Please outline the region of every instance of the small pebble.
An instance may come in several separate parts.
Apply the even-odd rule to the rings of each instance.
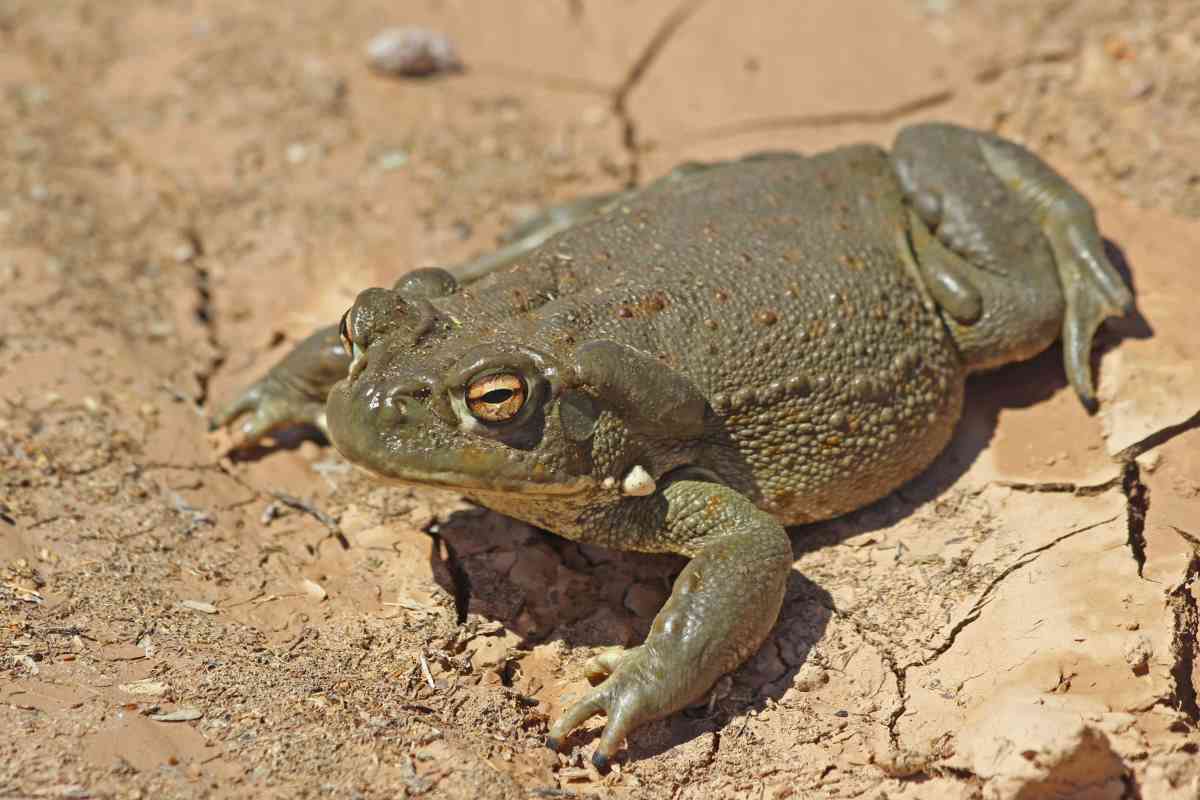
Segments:
[[[48,102],[50,98],[50,93],[47,88],[39,85],[30,85],[23,88],[22,93],[23,100],[32,106],[39,106]]]
[[[203,713],[195,709],[180,709],[175,711],[150,715],[150,719],[161,722],[181,722],[199,719],[203,716]]]
[[[380,72],[409,77],[421,77],[443,72],[459,72],[464,68],[453,44],[444,34],[420,27],[388,28],[372,38],[367,45],[366,52],[369,65]]]
[[[402,168],[408,164],[409,160],[409,154],[402,150],[391,150],[380,155],[375,162],[378,168],[384,171],[391,171]]]
[[[130,694],[139,695],[160,695],[165,693],[170,687],[164,682],[148,678],[127,683],[119,684],[118,688],[122,691]]]
[[[195,259],[198,254],[195,246],[193,243],[185,241],[177,245],[172,252],[172,256],[177,263],[187,263]]]
[[[264,525],[269,525],[275,519],[281,516],[285,513],[285,507],[281,504],[277,502],[270,502],[264,509],[260,517],[260,523]]]
[[[286,150],[286,158],[289,163],[294,164],[299,164],[305,161],[308,156],[308,148],[302,143],[293,143],[288,146]]]
[[[218,609],[213,604],[201,601],[188,600],[180,601],[180,606],[188,609],[207,614],[218,614]]]
[[[306,593],[319,601],[323,601],[328,597],[327,592],[319,583],[307,578],[302,581],[302,585]]]
[[[148,324],[146,330],[148,337],[155,340],[160,340],[168,338],[174,334],[174,326],[169,322],[161,320],[157,320]]]

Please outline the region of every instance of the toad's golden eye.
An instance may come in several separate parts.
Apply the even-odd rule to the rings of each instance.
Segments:
[[[353,343],[349,333],[349,325],[348,320],[352,309],[348,309],[343,315],[340,321],[338,331],[342,346],[348,355],[353,352]]]
[[[526,400],[526,390],[524,382],[518,375],[506,373],[487,375],[476,379],[467,387],[466,403],[471,413],[477,418],[485,422],[503,422],[513,419],[521,409]]]

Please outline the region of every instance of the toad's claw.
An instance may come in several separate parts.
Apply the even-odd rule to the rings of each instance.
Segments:
[[[679,687],[672,690],[669,677],[675,672],[665,661],[645,645],[622,652],[607,651],[591,661],[585,669],[591,678],[597,659],[604,659],[604,664],[614,667],[606,679],[581,699],[569,707],[551,729],[547,741],[554,749],[573,730],[592,717],[602,712],[607,715],[607,722],[592,761],[599,769],[604,769],[629,733],[644,723],[663,717],[675,710],[678,704]]]

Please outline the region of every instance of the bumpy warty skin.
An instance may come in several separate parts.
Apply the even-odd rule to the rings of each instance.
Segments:
[[[944,324],[906,264],[907,218],[899,188],[884,150],[858,145],[811,158],[781,156],[731,163],[676,181],[660,182],[617,210],[619,221],[601,220],[570,230],[514,267],[431,303],[436,320],[421,335],[371,340],[365,377],[379,387],[410,383],[434,385],[472,350],[531,348],[566,371],[579,344],[596,339],[630,345],[690,381],[709,402],[704,435],[696,441],[664,436],[638,435],[599,398],[594,435],[579,443],[560,433],[556,403],[547,406],[545,435],[562,446],[507,450],[505,457],[553,482],[570,482],[586,474],[595,488],[640,464],[656,479],[683,463],[707,469],[786,524],[829,518],[875,500],[920,472],[945,445],[960,414],[965,371]],[[553,502],[526,494],[466,490],[489,507],[571,535],[627,548],[670,549],[612,524],[582,531],[578,496]],[[412,460],[414,427],[425,429],[421,450],[478,454],[495,450],[452,427],[410,425],[393,457]],[[356,418],[380,437],[355,449],[356,434],[337,426],[337,399],[331,399],[330,420],[335,440],[348,457],[388,476],[387,429]],[[606,506],[597,487],[584,506]]]

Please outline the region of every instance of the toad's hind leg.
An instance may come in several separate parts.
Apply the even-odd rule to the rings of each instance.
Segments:
[[[913,233],[913,249],[924,277],[970,369],[986,369],[1032,356],[1062,335],[1066,374],[1081,401],[1090,409],[1096,404],[1089,358],[1093,335],[1105,318],[1130,312],[1133,296],[1107,257],[1091,205],[1063,178],[1027,149],[994,135],[945,124],[923,124],[901,131],[891,157],[903,190],[921,223]]]

